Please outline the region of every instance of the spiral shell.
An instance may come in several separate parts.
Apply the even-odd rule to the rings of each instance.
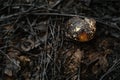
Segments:
[[[81,18],[77,16],[78,17],[74,17],[68,20],[66,24],[67,30],[67,37],[69,37],[70,38],[81,42],[85,42],[90,40],[93,39],[94,36],[96,31],[96,23],[95,19],[91,18]]]

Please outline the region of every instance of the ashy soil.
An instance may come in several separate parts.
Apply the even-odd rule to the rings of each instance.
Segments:
[[[17,0],[19,1],[13,0],[1,0],[0,3],[0,80],[120,80],[120,42],[120,1],[118,0]],[[67,32],[66,23],[67,21],[75,16],[79,16],[81,18],[86,18],[84,17],[92,18],[96,20],[96,31],[93,39],[86,42],[80,42],[66,36]]]

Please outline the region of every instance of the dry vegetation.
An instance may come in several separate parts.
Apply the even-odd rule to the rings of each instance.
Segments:
[[[120,80],[120,42],[120,0],[0,0],[0,80]],[[80,42],[66,37],[66,23],[68,20],[76,15],[82,18],[86,17],[90,17],[96,19],[96,26],[97,30],[93,39],[87,42]]]

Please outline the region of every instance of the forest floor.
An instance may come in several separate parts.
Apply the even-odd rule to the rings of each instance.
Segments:
[[[0,80],[120,80],[120,0],[20,0],[0,0]],[[68,20],[76,15],[82,18],[88,17],[96,19],[96,32],[94,37],[92,40],[85,42],[80,42],[66,37],[66,23]]]

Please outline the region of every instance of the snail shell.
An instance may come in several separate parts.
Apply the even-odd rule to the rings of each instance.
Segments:
[[[96,23],[95,19],[91,18],[81,18],[77,16],[78,17],[74,17],[68,20],[66,24],[67,28],[67,37],[72,38],[70,39],[76,40],[81,42],[85,42],[90,40],[93,39],[94,35],[96,31]]]

